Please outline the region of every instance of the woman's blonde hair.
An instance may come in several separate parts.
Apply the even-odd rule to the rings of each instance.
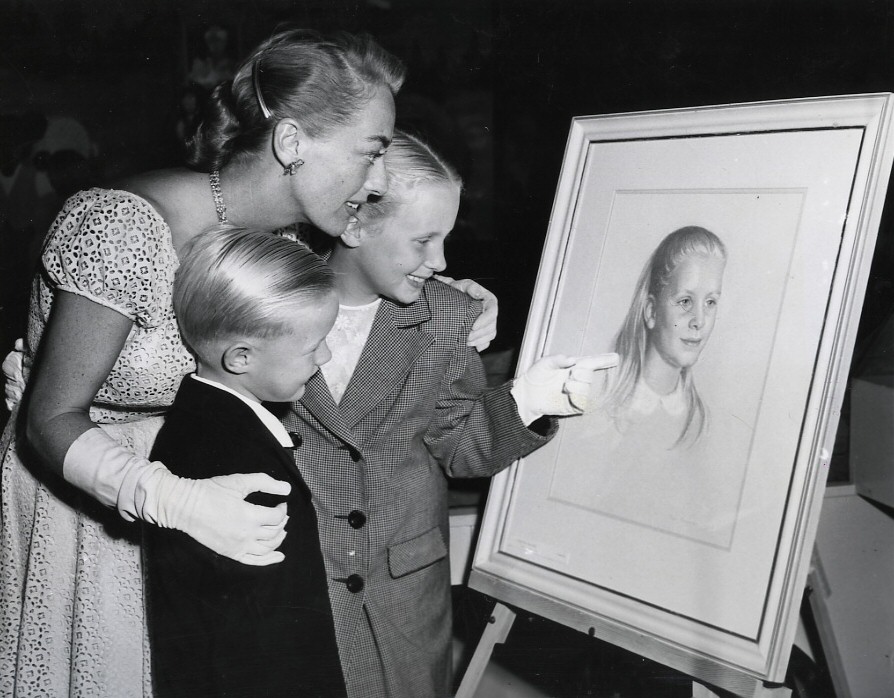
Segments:
[[[199,358],[203,358],[211,343],[234,337],[275,337],[290,333],[294,321],[296,305],[321,300],[335,291],[334,274],[322,259],[301,243],[264,231],[226,226],[212,229],[193,238],[184,250],[175,276],[173,292],[174,309],[184,342]]]
[[[648,341],[648,330],[645,324],[645,309],[650,297],[657,298],[670,281],[675,270],[682,260],[693,255],[727,260],[726,248],[720,239],[710,231],[700,226],[687,226],[676,230],[664,238],[647,261],[639,277],[631,304],[615,340],[615,351],[619,354],[620,362],[605,401],[608,410],[615,417],[620,416],[634,392],[642,374]],[[684,368],[681,373],[682,386],[687,405],[687,421],[676,445],[685,442],[692,443],[698,439],[707,426],[708,412],[696,388],[690,368]]]

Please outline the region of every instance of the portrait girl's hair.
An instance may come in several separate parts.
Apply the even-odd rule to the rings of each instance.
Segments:
[[[613,418],[620,417],[633,395],[642,375],[648,342],[648,330],[645,323],[645,310],[650,297],[656,300],[670,282],[677,267],[685,259],[692,256],[712,257],[726,261],[727,253],[723,242],[711,231],[697,226],[687,226],[674,231],[665,237],[647,261],[639,277],[631,304],[615,342],[615,351],[619,354],[620,364],[611,381],[604,404]],[[692,443],[698,439],[706,427],[708,417],[706,408],[696,389],[690,368],[683,368],[681,372],[682,391],[687,405],[686,424],[676,444]]]
[[[369,100],[377,87],[384,87],[396,94],[403,83],[405,72],[403,64],[366,34],[354,35],[342,32],[326,36],[308,30],[292,29],[277,33],[259,46],[237,69],[233,79],[217,86],[206,104],[203,121],[188,147],[187,164],[200,171],[218,170],[233,158],[254,154],[266,146],[269,135],[280,118],[295,118],[310,137],[320,137],[350,122]]]
[[[173,305],[184,343],[200,356],[211,342],[232,337],[278,337],[291,331],[297,304],[314,303],[335,291],[334,274],[324,261],[303,244],[266,232],[226,226],[215,228],[193,238],[185,249],[175,276],[173,291]]]

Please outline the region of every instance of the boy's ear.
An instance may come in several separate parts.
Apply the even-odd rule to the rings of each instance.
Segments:
[[[243,342],[240,342],[229,345],[225,349],[222,356],[222,367],[229,373],[240,375],[246,373],[250,368],[253,358],[253,349],[250,344]]]

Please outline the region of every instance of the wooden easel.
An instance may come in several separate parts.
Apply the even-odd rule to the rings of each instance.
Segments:
[[[454,698],[475,698],[480,683],[491,657],[495,645],[504,643],[513,625],[516,615],[511,609],[497,601],[484,631]],[[739,698],[790,698],[792,690],[784,686],[772,686],[764,684],[757,684],[752,692]],[[729,698],[735,695],[693,680],[692,698]]]

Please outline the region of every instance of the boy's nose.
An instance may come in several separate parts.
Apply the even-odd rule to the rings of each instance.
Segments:
[[[317,366],[321,366],[328,362],[332,357],[331,351],[328,346],[328,343],[324,340],[322,344],[319,346],[315,356],[315,363]]]

